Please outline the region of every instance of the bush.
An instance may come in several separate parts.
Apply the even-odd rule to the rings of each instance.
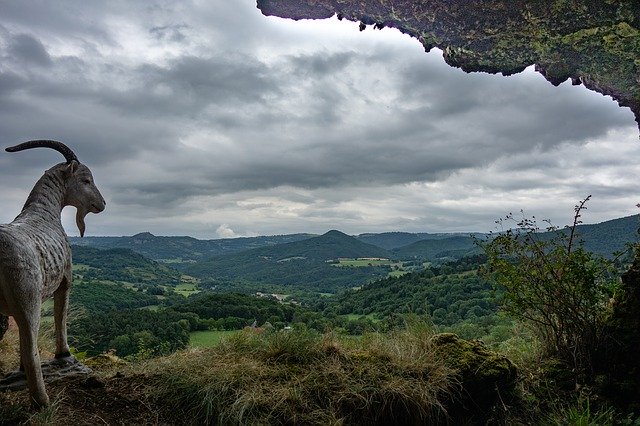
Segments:
[[[595,353],[603,342],[603,331],[607,317],[610,313],[609,302],[618,284],[611,261],[586,251],[578,240],[576,229],[589,196],[576,206],[572,225],[563,230],[550,225],[543,232],[538,226],[534,216],[531,220],[525,217],[518,221],[511,214],[497,222],[503,225],[507,221],[516,221],[516,229],[507,229],[482,245],[488,258],[484,273],[494,279],[495,285],[500,294],[503,309],[513,316],[529,325],[540,340],[548,355],[558,356],[578,371],[590,373],[593,367],[592,362]]]

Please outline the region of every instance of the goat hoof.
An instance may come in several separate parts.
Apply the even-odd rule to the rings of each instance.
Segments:
[[[40,397],[32,399],[32,404],[33,409],[38,410],[44,409],[45,408],[49,406],[50,402],[48,396],[45,395],[44,398]]]
[[[55,359],[59,359],[68,358],[72,356],[70,352],[68,351],[64,352],[58,354],[55,354]]]

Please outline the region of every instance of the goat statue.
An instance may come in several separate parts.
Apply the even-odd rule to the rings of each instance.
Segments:
[[[46,140],[33,140],[11,147],[5,151],[12,152],[41,147],[51,148],[61,153],[66,158],[66,163],[61,163],[47,170],[34,186],[20,214],[9,224],[0,225],[0,316],[13,316],[19,330],[21,368],[25,373],[28,388],[33,404],[38,407],[49,405],[49,401],[44,384],[37,344],[42,302],[53,295],[54,301],[56,360],[71,357],[67,340],[66,320],[72,277],[71,249],[61,222],[61,211],[66,206],[73,206],[77,208],[76,223],[82,237],[85,230],[84,218],[88,212],[98,213],[104,210],[106,203],[93,181],[90,169],[79,162],[74,152],[61,142]]]

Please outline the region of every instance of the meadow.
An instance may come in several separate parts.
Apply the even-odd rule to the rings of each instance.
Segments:
[[[190,333],[190,346],[196,348],[209,348],[217,346],[224,338],[228,337],[240,332],[239,330],[229,330],[231,331],[223,330],[220,331],[216,330],[207,330],[203,331],[195,331]]]

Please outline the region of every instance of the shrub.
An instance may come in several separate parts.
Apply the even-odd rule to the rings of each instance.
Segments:
[[[497,222],[504,226],[505,222],[514,221],[517,228],[500,232],[496,237],[481,244],[488,258],[484,273],[493,279],[501,299],[502,307],[506,312],[528,324],[540,340],[547,354],[560,357],[578,371],[591,373],[593,354],[603,342],[603,330],[609,311],[609,302],[618,284],[611,261],[586,251],[578,239],[576,228],[589,197],[575,205],[573,224],[562,230],[550,225],[543,232],[536,223],[535,217],[530,219],[525,217],[518,221],[511,214]]]

